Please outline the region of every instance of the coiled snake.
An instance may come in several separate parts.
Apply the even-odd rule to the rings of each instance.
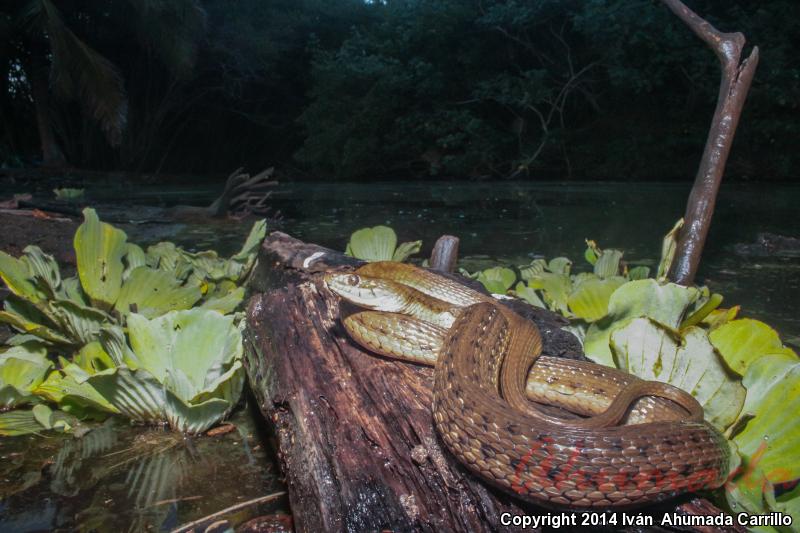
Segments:
[[[703,420],[703,408],[688,394],[667,384],[644,381],[620,371],[586,362],[540,356],[541,340],[537,327],[490,297],[426,270],[400,263],[382,262],[366,264],[353,273],[330,273],[325,276],[326,285],[338,295],[359,306],[371,309],[342,319],[346,329],[354,341],[381,355],[435,365],[433,417],[436,429],[450,452],[481,479],[525,500],[556,507],[577,508],[624,508],[653,503],[687,491],[722,486],[729,471],[730,450],[724,436]],[[530,400],[562,407],[587,418],[568,419],[546,414]]]

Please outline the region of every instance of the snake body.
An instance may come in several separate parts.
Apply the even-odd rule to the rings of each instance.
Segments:
[[[730,451],[724,437],[702,419],[702,408],[686,393],[668,385],[643,381],[618,371],[583,362],[540,357],[541,339],[535,326],[488,296],[422,269],[397,263],[371,263],[350,274],[327,274],[325,281],[330,289],[356,304],[371,309],[344,319],[345,326],[356,341],[378,353],[435,365],[433,420],[443,442],[458,460],[487,482],[529,501],[571,508],[618,508],[649,504],[686,491],[720,486],[727,477]],[[566,407],[589,418],[568,419],[546,414],[530,400]]]

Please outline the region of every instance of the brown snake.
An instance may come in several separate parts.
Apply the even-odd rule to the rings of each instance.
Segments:
[[[372,263],[359,268],[356,274],[327,274],[325,280],[330,289],[355,304],[378,311],[357,313],[343,321],[353,339],[377,353],[435,365],[433,420],[442,439],[454,456],[485,481],[530,501],[571,508],[617,508],[649,504],[686,491],[717,487],[724,483],[729,469],[730,452],[725,438],[702,419],[702,407],[688,394],[666,384],[643,381],[622,372],[584,362],[540,357],[541,341],[537,327],[491,298],[428,271],[399,263]],[[530,399],[567,408],[589,418],[567,419],[545,414]],[[627,425],[617,426],[627,416]]]

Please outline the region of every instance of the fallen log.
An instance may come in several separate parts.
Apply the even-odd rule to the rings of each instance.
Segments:
[[[296,531],[494,531],[519,530],[503,521],[514,515],[557,516],[560,512],[527,505],[488,487],[469,474],[441,446],[432,424],[431,413],[433,370],[368,354],[349,339],[339,322],[339,300],[323,286],[319,274],[327,270],[353,268],[360,263],[340,253],[299,241],[276,231],[264,241],[252,286],[259,292],[252,296],[247,311],[246,362],[248,377],[262,413],[274,424],[280,461],[286,477]],[[567,322],[557,315],[515,301],[511,304],[540,326],[546,355],[583,358],[577,339],[560,329]],[[721,512],[704,500],[687,498],[676,508],[675,503],[655,509],[655,526],[665,511],[691,515]],[[680,528],[692,531],[709,531],[703,528]],[[614,530],[643,530],[614,526]],[[657,526],[646,530],[665,531]],[[582,514],[575,514],[579,526]]]

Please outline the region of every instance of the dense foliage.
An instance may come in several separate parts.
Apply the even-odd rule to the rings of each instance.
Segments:
[[[144,249],[128,241],[125,232],[99,220],[94,210],[87,208],[74,240],[78,276],[63,278],[55,260],[36,246],[28,246],[19,259],[0,251],[0,277],[11,293],[0,312],[0,320],[19,332],[0,345],[0,410],[23,408],[0,413],[0,435],[16,435],[48,429],[72,429],[84,419],[115,414],[140,422],[168,424],[172,429],[194,433],[203,432],[233,409],[239,398],[245,377],[242,365],[241,313],[234,313],[244,298],[244,284],[254,266],[256,251],[267,230],[265,221],[256,222],[241,252],[225,260],[212,251],[190,253],[166,241]],[[47,404],[59,407],[55,413]]]
[[[300,0],[255,1],[187,0],[169,2],[138,0],[88,1],[0,0],[0,83],[0,159],[11,165],[43,159],[52,165],[65,161],[84,167],[177,172],[223,172],[240,165],[277,165],[298,176],[344,179],[417,176],[464,177],[688,178],[694,174],[714,105],[719,77],[716,57],[657,0],[506,1],[392,0],[384,2]],[[743,31],[750,43],[759,45],[762,57],[730,162],[730,175],[763,179],[794,177],[800,78],[791,43],[800,41],[800,4],[792,0],[745,1],[697,0],[687,4],[724,31]]]

